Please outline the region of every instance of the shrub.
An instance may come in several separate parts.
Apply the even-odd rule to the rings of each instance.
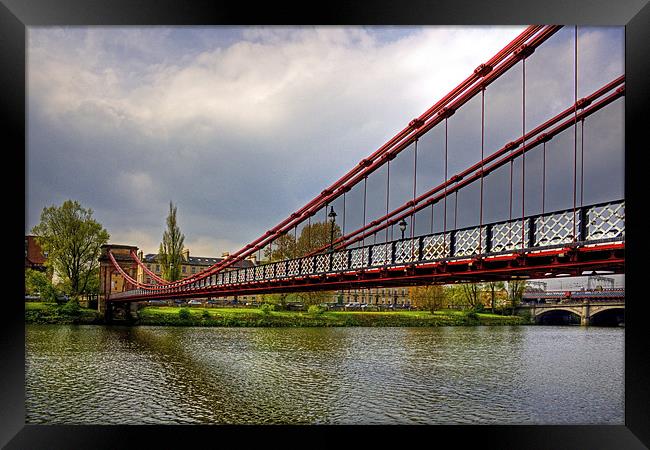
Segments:
[[[187,320],[191,318],[191,313],[189,309],[184,307],[182,309],[181,307],[178,313],[179,317],[179,318],[183,320]]]
[[[211,318],[211,316],[208,310],[203,310],[202,314],[202,318],[206,320],[212,319]]]
[[[73,316],[77,316],[81,313],[80,309],[80,305],[76,299],[71,299],[65,303],[61,308],[61,312],[62,312],[67,315]]]
[[[480,313],[484,311],[485,308],[483,304],[481,303],[480,303],[476,305],[472,308],[472,311],[476,313]]]
[[[274,305],[266,303],[265,303],[261,305],[259,309],[261,310],[262,314],[267,315],[268,315],[275,309]]]
[[[319,305],[310,305],[308,309],[308,314],[313,315],[321,315],[325,312],[325,308],[324,308]]]
[[[476,323],[478,320],[478,314],[473,310],[466,310],[468,311],[463,311],[463,316],[465,320],[465,323],[470,324]]]

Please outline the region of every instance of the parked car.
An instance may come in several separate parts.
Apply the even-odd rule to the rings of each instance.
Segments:
[[[198,300],[194,299],[188,302],[188,305],[193,306],[202,305],[202,302]]]
[[[155,299],[153,300],[149,300],[147,303],[150,305],[159,305],[163,306],[168,304],[166,300],[159,299]]]

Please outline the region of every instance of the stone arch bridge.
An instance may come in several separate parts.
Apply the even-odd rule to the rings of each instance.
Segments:
[[[616,300],[575,300],[566,302],[550,303],[536,303],[518,306],[518,312],[528,311],[530,313],[531,321],[535,323],[543,323],[548,319],[558,318],[563,316],[566,321],[571,313],[580,318],[580,325],[585,326],[606,322],[618,325],[624,324],[624,310],[625,306],[624,299],[618,299]]]

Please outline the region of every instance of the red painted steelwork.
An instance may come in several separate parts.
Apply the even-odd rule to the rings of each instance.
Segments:
[[[558,30],[560,26],[530,26],[488,61],[485,65],[494,68],[490,70],[477,70],[453,90],[376,151],[370,157],[363,160],[354,168],[302,208],[293,214],[259,238],[219,263],[179,282],[170,283],[174,286],[180,286],[207,277],[233,264],[267,245],[280,235],[313,214],[324,205],[340,195],[387,161],[380,157],[390,150],[392,154],[396,154],[441,120],[445,111],[453,111],[472,97],[483,88],[520,60],[513,52],[527,40],[534,37],[527,45],[534,49]],[[438,111],[442,112],[420,128],[419,124],[429,119]],[[449,102],[463,92],[466,92],[451,104]],[[493,67],[505,59],[506,61],[497,68]],[[443,105],[452,105],[450,109],[444,110]],[[473,89],[466,90],[474,83]]]
[[[419,197],[413,202],[408,202],[393,212],[375,221],[375,228],[369,230],[357,237],[335,247],[335,250],[339,250],[376,233],[419,211],[467,185],[484,175],[513,160],[521,154],[535,147],[546,140],[563,131],[573,124],[594,113],[611,102],[624,95],[624,85],[613,93],[598,102],[594,103],[575,116],[542,135],[543,139],[537,139],[509,153],[509,146],[507,145],[482,162],[491,162],[506,153],[504,157],[489,166],[484,166],[482,170],[466,177],[449,188],[451,182],[447,181]],[[446,191],[434,197],[431,195],[445,188]],[[371,227],[365,227],[352,233],[357,234],[362,231],[367,230]],[[403,211],[410,207],[414,208],[395,216],[398,211]],[[323,250],[322,248],[309,254],[309,256]],[[427,200],[418,206],[413,205],[421,202]],[[481,166],[481,162],[472,167]],[[391,220],[387,220],[390,216],[394,216]],[[378,225],[376,223],[386,221]]]
[[[165,280],[157,275],[147,268],[137,256],[138,255],[134,252],[136,251],[131,250],[131,256],[138,265],[142,268],[144,272],[151,276],[154,280],[158,281],[161,284],[169,284],[169,281]]]
[[[531,253],[515,253],[481,260],[481,268],[473,269],[478,262],[469,258],[462,261],[428,263],[415,266],[399,266],[360,273],[352,271],[325,275],[316,275],[289,280],[258,281],[247,285],[240,285],[225,289],[214,286],[178,292],[154,292],[109,300],[116,302],[127,302],[161,298],[186,298],[211,296],[244,295],[277,292],[298,292],[308,290],[321,290],[354,289],[380,286],[385,287],[413,285],[429,282],[443,284],[491,279],[510,279],[514,276],[533,276],[541,277],[546,273],[560,273],[573,272],[577,275],[583,271],[607,269],[619,273],[624,273],[624,243],[602,245],[595,249],[579,248],[565,248],[554,250],[549,254],[533,258]],[[599,253],[595,256],[591,256],[595,252]]]
[[[453,176],[448,180],[411,201],[407,202],[393,211],[358,229],[346,235],[336,239],[333,244],[337,250],[343,248],[395,223],[393,222],[388,223],[382,228],[378,229],[355,240],[349,242],[349,239],[379,224],[427,199],[432,195],[460,180],[479,169],[485,174],[484,165],[493,161],[500,156],[538,135],[538,139],[544,142],[550,140],[552,135],[548,133],[539,134],[551,126],[556,124],[570,115],[574,114],[575,106],[571,106],[562,112],[540,125],[523,136],[511,142],[474,165]],[[599,97],[615,88],[624,82],[625,77],[621,76],[596,91],[589,96],[577,101],[583,106],[578,106],[585,111],[587,106],[592,104]],[[328,244],[315,250],[304,256],[310,256],[321,252],[329,248]],[[398,221],[416,212],[412,209],[408,214],[403,214],[394,220]],[[447,194],[454,191],[448,189]],[[583,118],[589,114],[579,116]],[[589,111],[596,112],[590,109]]]

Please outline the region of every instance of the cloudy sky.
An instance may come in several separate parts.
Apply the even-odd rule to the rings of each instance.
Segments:
[[[158,252],[170,201],[178,207],[178,221],[192,256],[220,256],[223,251],[236,251],[297,210],[417,117],[520,33],[526,27],[327,27],[29,27],[27,34],[28,115],[26,233],[39,221],[41,209],[72,199],[93,210],[95,218],[111,233],[110,243],[136,245],[146,253]],[[578,77],[580,98],[623,72],[623,28],[581,30],[579,59],[584,69]],[[487,126],[486,139],[501,143],[520,135],[520,120],[511,114],[521,108],[511,101],[489,103],[499,90],[507,100],[519,89],[516,69],[488,89],[485,108],[510,115],[511,125],[498,118],[496,127]],[[536,111],[544,116],[561,111],[573,101],[572,72],[540,74],[538,86],[527,95],[531,103],[543,104]],[[531,57],[530,67],[569,67],[560,60],[573,57],[573,27],[558,33]],[[480,102],[474,101],[450,120],[476,116]],[[474,139],[480,127],[457,127],[457,139]],[[550,92],[567,97],[555,105],[548,102]],[[466,167],[466,161],[454,161],[460,167]]]
[[[136,245],[146,252],[156,252],[161,239],[170,200],[178,207],[178,221],[192,255],[219,256],[222,251],[236,251],[299,208],[419,115],[522,31],[524,27],[438,27],[129,27],[28,28],[28,83],[27,232],[38,222],[42,208],[74,198],[94,210],[94,216],[109,231],[112,243]]]

